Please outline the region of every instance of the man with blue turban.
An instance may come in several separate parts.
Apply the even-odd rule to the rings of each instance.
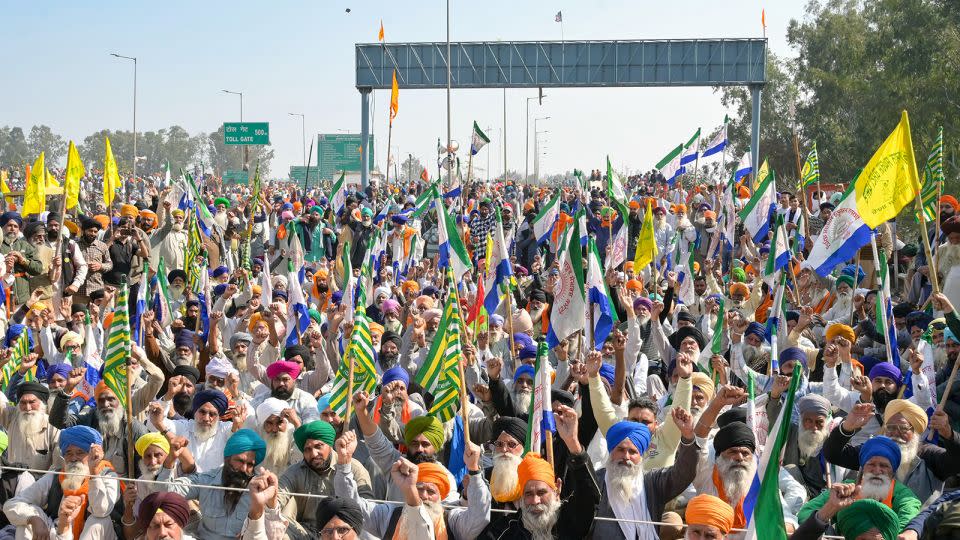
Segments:
[[[4,503],[3,510],[12,525],[17,528],[17,536],[21,537],[28,533],[34,538],[45,537],[102,538],[104,530],[113,533],[111,513],[120,496],[120,489],[116,473],[109,461],[104,459],[103,440],[99,432],[87,426],[73,426],[60,432],[59,449],[64,459],[63,469],[49,472],[15,496]]]
[[[667,502],[680,495],[695,478],[699,456],[699,447],[695,438],[693,416],[683,408],[675,407],[669,413],[681,432],[681,444],[673,466],[644,471],[643,456],[650,444],[651,434],[647,426],[639,422],[621,421],[611,426],[606,433],[606,443],[609,454],[605,468],[597,472],[597,480],[601,488],[601,499],[595,515],[604,519],[595,521],[593,538],[658,539],[655,526],[641,522],[659,521]]]
[[[256,411],[236,411],[230,420],[220,420],[228,412],[229,402],[227,396],[218,389],[206,389],[196,393],[193,398],[191,412],[192,419],[170,419],[164,414],[162,405],[154,403],[148,407],[149,418],[155,429],[166,435],[168,431],[178,437],[184,437],[187,441],[198,472],[208,472],[216,469],[222,465],[222,453],[233,432],[244,424],[247,414],[253,415]]]
[[[196,537],[205,540],[223,540],[240,538],[251,506],[249,487],[278,486],[278,479],[274,474],[266,470],[256,477],[255,473],[266,455],[266,443],[255,431],[248,429],[239,429],[227,438],[220,454],[220,467],[174,479],[167,487],[167,491],[179,494],[188,500],[197,500],[204,516],[197,526]],[[283,521],[279,505],[264,509],[262,517],[266,522],[266,529],[270,530]],[[170,481],[171,470],[165,466],[158,477],[158,481]],[[232,490],[207,489],[203,486],[221,486]]]
[[[404,367],[397,365],[383,372],[381,380],[381,392],[373,407],[373,418],[387,437],[395,444],[403,443],[404,428],[412,418],[426,414],[425,410],[420,401],[419,395],[413,394],[416,401],[412,400],[408,394],[408,388],[410,383],[409,374]]]
[[[919,512],[921,508],[921,502],[909,487],[897,480],[896,471],[901,461],[900,446],[893,440],[884,436],[875,436],[859,447],[858,458],[860,472],[857,478],[844,481],[850,487],[843,487],[838,490],[827,490],[804,505],[798,514],[801,525],[799,529],[816,533],[816,538],[821,534],[834,534],[838,531],[836,527],[841,521],[837,512],[841,509],[836,504],[836,500],[852,496],[855,486],[859,486],[860,498],[876,501],[888,508],[897,516],[897,532],[902,531]],[[843,428],[838,426],[835,431]]]

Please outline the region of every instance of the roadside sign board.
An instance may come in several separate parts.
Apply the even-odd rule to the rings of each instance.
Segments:
[[[269,124],[266,122],[237,122],[235,123],[224,123],[224,143],[227,145],[269,145]]]
[[[249,172],[242,170],[226,170],[222,176],[222,182],[227,185],[240,184],[244,184],[248,183],[249,177]]]
[[[361,157],[362,141],[360,134],[319,134],[318,139],[317,166],[319,170],[318,179],[331,179],[335,176],[339,177],[340,171],[351,172],[360,172],[362,161]],[[368,154],[371,169],[374,163],[374,137],[370,134]],[[311,179],[315,172],[311,169]]]

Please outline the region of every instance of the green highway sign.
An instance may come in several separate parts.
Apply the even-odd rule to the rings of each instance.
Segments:
[[[265,122],[238,122],[236,123],[224,123],[224,143],[227,145],[269,145],[269,124]]]
[[[242,170],[226,170],[222,176],[222,181],[224,185],[243,184],[249,183],[249,172]]]
[[[339,176],[340,171],[348,172],[359,172],[362,164],[361,155],[362,146],[360,134],[319,134],[318,139],[317,166],[319,170],[318,179],[334,179]],[[371,169],[374,163],[374,138],[370,134],[368,154]],[[314,171],[311,169],[311,178],[314,178]]]
[[[302,182],[306,179],[307,167],[301,166],[290,166],[289,173],[289,178],[298,182]],[[318,168],[314,166],[309,166],[309,179],[311,180],[311,184],[316,185],[315,182],[319,179],[318,172],[319,172]]]

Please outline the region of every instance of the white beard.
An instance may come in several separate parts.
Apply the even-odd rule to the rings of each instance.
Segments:
[[[399,538],[414,538],[418,536],[412,525],[410,524],[420,520],[418,509],[405,505],[402,511],[400,524],[398,526]],[[423,506],[432,523],[435,524],[442,520],[444,511],[443,506],[439,503],[423,501]]]
[[[691,406],[690,412],[693,417],[694,426],[696,425],[700,418],[703,412],[703,409],[699,407]],[[669,393],[672,395],[674,390],[672,388]]]
[[[883,475],[867,473],[863,473],[861,481],[861,492],[863,497],[880,501],[882,501],[887,497],[893,480],[889,477]]]
[[[947,364],[949,360],[947,352],[945,346],[941,346],[934,349],[933,355],[934,363],[934,367],[935,371],[939,371]]]
[[[142,459],[139,463],[140,479],[153,480],[157,477],[163,466],[163,463],[158,463],[156,466],[152,467],[147,466],[145,462]]]
[[[769,348],[764,345],[758,346],[754,346],[747,343],[743,343],[742,348],[742,353],[745,363],[749,366],[755,369],[754,364],[759,364],[769,352]]]
[[[910,442],[902,442],[898,439],[894,439],[900,448],[901,456],[901,463],[896,473],[897,479],[903,481],[913,468],[918,457],[919,445],[920,442],[919,437],[916,433]]]
[[[218,423],[215,423],[208,427],[203,426],[199,423],[195,422],[194,427],[194,432],[195,436],[199,442],[204,442],[210,439],[217,433]]]
[[[39,410],[27,412],[18,411],[17,418],[16,432],[26,441],[30,441],[44,429],[48,426],[48,416],[44,405]]]
[[[285,431],[279,431],[274,434],[262,434],[267,446],[266,454],[262,466],[276,474],[280,474],[288,467],[293,442],[292,431],[289,429]]]
[[[520,412],[525,412],[529,410],[529,407],[532,400],[532,390],[526,390],[522,391],[514,391],[513,398],[515,409]]]
[[[715,461],[721,475],[726,493],[722,494],[731,506],[735,506],[748,492],[756,470],[756,463],[753,459],[742,463],[737,462],[719,455]]]
[[[121,436],[121,422],[123,419],[123,413],[119,408],[115,409],[103,409],[97,408],[96,413],[99,424],[99,430],[103,435],[108,437],[113,436]]]
[[[954,266],[960,265],[960,245],[955,245],[948,243],[944,243],[937,248],[936,255],[937,265],[938,271],[945,276],[949,273],[951,268]]]
[[[639,316],[640,315],[637,316],[638,322],[641,326],[645,325],[651,320],[651,316],[649,315],[645,315]]]
[[[801,429],[797,439],[801,460],[805,462],[809,458],[818,453],[821,449],[829,433],[829,429],[825,426],[823,430],[813,430]]]
[[[637,479],[643,475],[642,465],[633,463],[628,460],[622,463],[617,463],[608,458],[606,473],[612,493],[608,493],[608,497],[617,497],[620,501],[631,502],[637,494]]]
[[[78,473],[79,475],[88,474],[89,470],[87,466],[80,462],[69,462],[64,464],[64,472],[68,473],[61,482],[62,490],[69,491],[76,490],[80,488],[85,480],[85,476],[76,476]]]
[[[835,302],[831,308],[831,312],[835,314],[841,319],[849,316],[852,304],[852,295],[848,293],[838,294]]]
[[[493,496],[506,496],[513,493],[516,489],[519,481],[518,474],[518,467],[523,458],[519,456],[508,452],[506,453],[495,452],[493,456],[493,466],[490,479],[490,491]]]
[[[543,503],[535,505],[527,505],[521,497],[522,522],[525,529],[530,532],[534,540],[553,540],[552,529],[559,519],[560,502],[557,498],[553,498],[547,503]],[[532,509],[537,509],[540,513],[534,513]]]

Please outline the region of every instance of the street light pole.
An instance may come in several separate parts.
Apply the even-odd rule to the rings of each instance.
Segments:
[[[136,178],[137,158],[137,133],[136,122],[137,100],[137,58],[135,57],[120,55],[116,53],[111,53],[111,55],[117,58],[129,60],[133,61],[134,69],[133,92],[133,160],[132,175],[135,182]],[[129,196],[132,182],[128,182],[126,188],[126,193],[129,200]]]
[[[529,173],[529,106],[530,100],[537,99],[541,99],[547,95],[537,97],[530,97],[526,98],[526,131],[525,168],[524,182],[526,182],[527,177]]]
[[[536,128],[537,121],[543,119],[548,119],[549,117],[544,118],[535,119],[535,143],[534,174],[534,182],[535,184],[539,183],[539,135],[542,133],[548,133],[548,130],[538,131]]]
[[[450,31],[450,0],[446,0],[446,46],[447,56],[446,60],[447,68],[447,88],[446,92],[447,110],[447,153],[448,175],[448,186],[452,185],[453,166],[451,152],[452,148],[451,109],[451,84],[452,80],[451,71],[451,54]]]
[[[295,116],[299,116],[301,120],[302,128],[302,143],[303,155],[304,167],[308,167],[306,155],[305,132],[305,115],[302,113],[292,113],[292,112],[287,115]]]
[[[227,90],[225,89],[221,91],[228,94],[238,95],[240,102],[240,122],[243,122],[243,94],[242,92]],[[243,170],[249,170],[248,161],[249,161],[248,152],[248,146],[243,144]]]

